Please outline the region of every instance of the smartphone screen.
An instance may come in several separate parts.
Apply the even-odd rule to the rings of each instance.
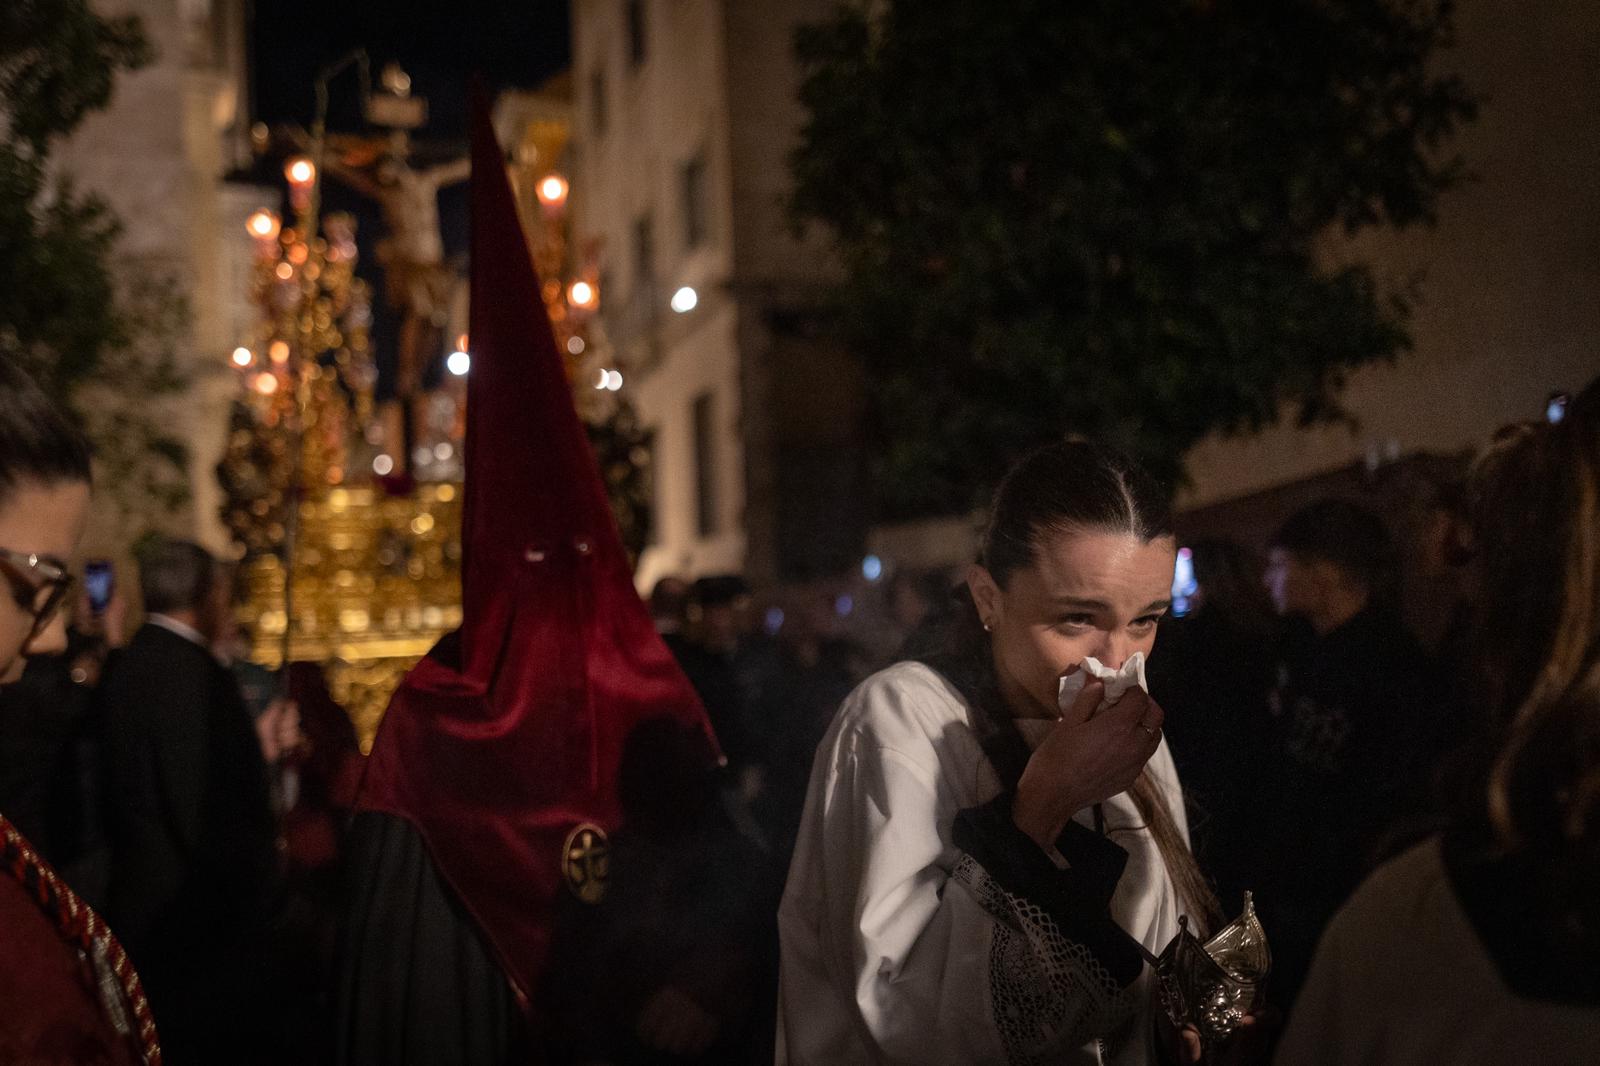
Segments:
[[[1191,607],[1191,601],[1198,589],[1198,585],[1194,571],[1191,548],[1183,547],[1178,550],[1172,588],[1172,599],[1171,614],[1175,617],[1182,617],[1188,613]]]
[[[97,615],[103,612],[109,604],[114,590],[114,574],[110,560],[90,560],[85,567],[85,585],[91,609]]]

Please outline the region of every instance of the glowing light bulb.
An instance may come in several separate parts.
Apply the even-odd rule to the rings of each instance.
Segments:
[[[309,185],[316,177],[316,167],[309,158],[304,156],[296,156],[287,161],[284,170],[285,177],[292,185],[301,186]]]
[[[394,462],[391,456],[387,454],[380,454],[374,458],[372,465],[374,473],[380,476],[386,476],[391,473],[394,467]]]
[[[569,287],[569,302],[574,306],[582,308],[592,307],[595,302],[596,296],[594,287],[590,283],[583,281],[576,281]]]
[[[471,363],[471,358],[468,352],[461,350],[455,350],[447,357],[446,364],[448,371],[455,376],[464,376],[468,373]]]
[[[569,192],[569,184],[565,179],[558,175],[553,174],[546,177],[539,182],[537,189],[538,199],[547,207],[557,207],[565,201]]]
[[[283,364],[288,361],[290,354],[290,347],[284,340],[274,340],[269,347],[269,357],[274,364]]]
[[[698,295],[695,289],[687,285],[678,289],[671,298],[670,305],[673,311],[682,314],[692,310],[698,305]]]
[[[237,367],[244,368],[250,366],[254,358],[253,353],[247,348],[242,346],[235,349],[232,353],[232,361]]]
[[[281,222],[278,215],[264,207],[258,209],[249,216],[246,223],[247,231],[257,239],[270,241],[277,237],[281,228]]]
[[[275,375],[268,372],[261,372],[253,379],[253,388],[262,395],[272,395],[277,391],[279,383]]]
[[[566,347],[570,354],[575,355],[579,355],[583,353],[586,347],[586,344],[582,337],[574,336],[567,341]]]

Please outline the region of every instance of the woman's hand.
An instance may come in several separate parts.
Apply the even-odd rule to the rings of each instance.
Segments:
[[[118,649],[124,647],[127,642],[126,622],[128,607],[120,587],[115,587],[104,611],[97,614],[92,608],[87,589],[80,590],[76,612],[73,617],[74,628],[88,636],[101,638],[108,649]]]
[[[1094,713],[1104,697],[1104,684],[1093,680],[1080,692],[1070,708],[1031,757],[1019,783],[1012,811],[1014,824],[1048,852],[1077,811],[1128,790],[1159,745],[1164,714],[1142,689],[1131,689],[1103,713]]]

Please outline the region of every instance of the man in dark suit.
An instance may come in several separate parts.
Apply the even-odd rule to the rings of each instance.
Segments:
[[[249,1062],[266,1047],[256,1018],[268,899],[273,881],[275,831],[261,746],[237,683],[210,651],[228,607],[217,563],[201,546],[168,539],[155,544],[140,560],[141,584],[148,620],[108,672],[103,693],[106,719],[107,819],[111,843],[110,920],[143,972],[163,1033],[168,1063]]]

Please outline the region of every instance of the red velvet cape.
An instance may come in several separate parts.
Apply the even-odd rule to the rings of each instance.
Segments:
[[[538,995],[558,893],[567,891],[562,870],[564,843],[575,826],[590,821],[610,832],[620,817],[615,781],[624,741],[636,723],[665,715],[711,732],[702,705],[655,629],[636,587],[552,332],[482,91],[473,104],[472,268],[463,543],[463,616],[458,653],[448,637],[406,676],[387,709],[372,750],[358,808],[399,814],[418,828],[437,867],[482,929],[525,1006]]]

